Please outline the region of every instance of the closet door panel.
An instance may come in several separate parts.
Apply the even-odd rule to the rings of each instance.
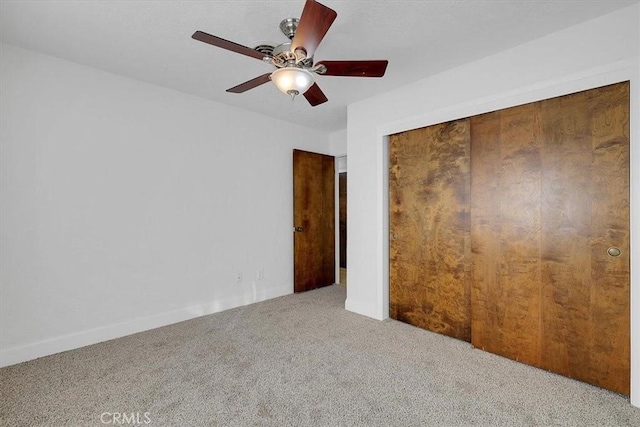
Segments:
[[[390,136],[389,199],[390,211],[390,317],[432,331],[468,341],[471,339],[470,296],[469,276],[470,272],[469,189],[469,120],[459,120]]]
[[[550,273],[543,282],[544,314],[542,318],[543,335],[542,358],[543,368],[625,394],[629,394],[629,354],[630,350],[629,317],[629,95],[627,83],[621,83],[538,103],[544,124],[545,203],[542,208],[546,225],[544,233],[547,241],[544,250],[546,270]],[[609,247],[618,247],[622,253],[614,258],[606,252]]]
[[[592,199],[597,201],[597,206],[592,212],[594,234],[592,248],[592,274],[594,281],[592,305],[592,314],[594,329],[594,341],[591,355],[596,377],[594,384],[629,395],[630,389],[630,247],[629,241],[630,219],[629,167],[630,113],[629,82],[598,89],[593,95],[591,119],[593,136],[592,145],[594,153]],[[609,247],[618,247],[622,253],[617,257],[612,257],[606,252]]]
[[[592,199],[589,193],[592,170],[591,128],[588,111],[582,110],[575,96],[566,96],[536,103],[536,113],[541,124],[539,138],[542,144],[543,172],[542,186],[543,238],[541,255],[543,264],[541,289],[544,308],[541,319],[542,334],[541,359],[543,368],[575,378],[588,379],[581,373],[589,369],[592,330],[589,326],[590,318],[592,275],[591,267]]]
[[[627,82],[485,114],[471,119],[471,199],[473,344],[488,351],[625,394],[629,393],[630,316],[629,293],[629,87]],[[619,248],[619,257],[608,254],[608,248]]]
[[[540,327],[540,278],[541,272],[540,249],[541,234],[540,211],[540,150],[536,137],[538,130],[532,104],[471,117],[472,142],[471,233],[473,269],[472,281],[473,345],[482,349],[533,365],[539,365]]]
[[[493,303],[501,299],[501,241],[496,238],[501,232],[500,216],[493,207],[499,206],[499,177],[502,173],[495,166],[501,164],[500,135],[501,120],[498,114],[487,114],[471,118],[471,140],[479,140],[479,135],[483,136],[481,144],[473,144],[470,153],[472,170],[471,191],[471,238],[472,260],[471,288],[472,304],[472,345],[496,353],[505,341],[505,337],[501,330],[496,328],[504,320],[504,307]]]

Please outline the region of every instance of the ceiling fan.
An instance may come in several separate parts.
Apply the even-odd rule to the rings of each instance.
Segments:
[[[253,49],[200,31],[195,32],[191,38],[224,49],[261,60],[276,67],[275,71],[267,73],[231,88],[227,92],[242,93],[268,82],[273,81],[280,91],[294,98],[302,93],[312,107],[326,102],[327,98],[314,80],[314,75],[358,77],[382,77],[385,73],[388,60],[332,61],[323,61],[313,64],[313,54],[337,16],[335,11],[313,0],[307,0],[300,18],[287,18],[280,23],[280,30],[292,41],[275,46],[259,46]]]

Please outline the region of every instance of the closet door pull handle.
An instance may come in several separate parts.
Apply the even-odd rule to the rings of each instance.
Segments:
[[[619,248],[615,247],[609,247],[607,250],[608,255],[612,257],[616,257],[620,256],[622,252],[621,251]]]

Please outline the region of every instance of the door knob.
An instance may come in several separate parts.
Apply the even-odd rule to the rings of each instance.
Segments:
[[[613,257],[617,257],[621,255],[621,251],[619,248],[615,247],[611,247],[607,249],[608,256],[609,255]]]
[[[294,232],[303,232],[303,227],[302,227],[296,226],[298,227],[294,227]]]

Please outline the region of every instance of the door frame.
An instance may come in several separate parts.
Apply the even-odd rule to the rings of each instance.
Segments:
[[[335,229],[336,233],[335,244],[336,263],[335,274],[335,282],[340,283],[340,239],[339,220],[340,222],[339,213],[339,173],[348,173],[347,160],[347,155],[335,155],[335,193]]]

